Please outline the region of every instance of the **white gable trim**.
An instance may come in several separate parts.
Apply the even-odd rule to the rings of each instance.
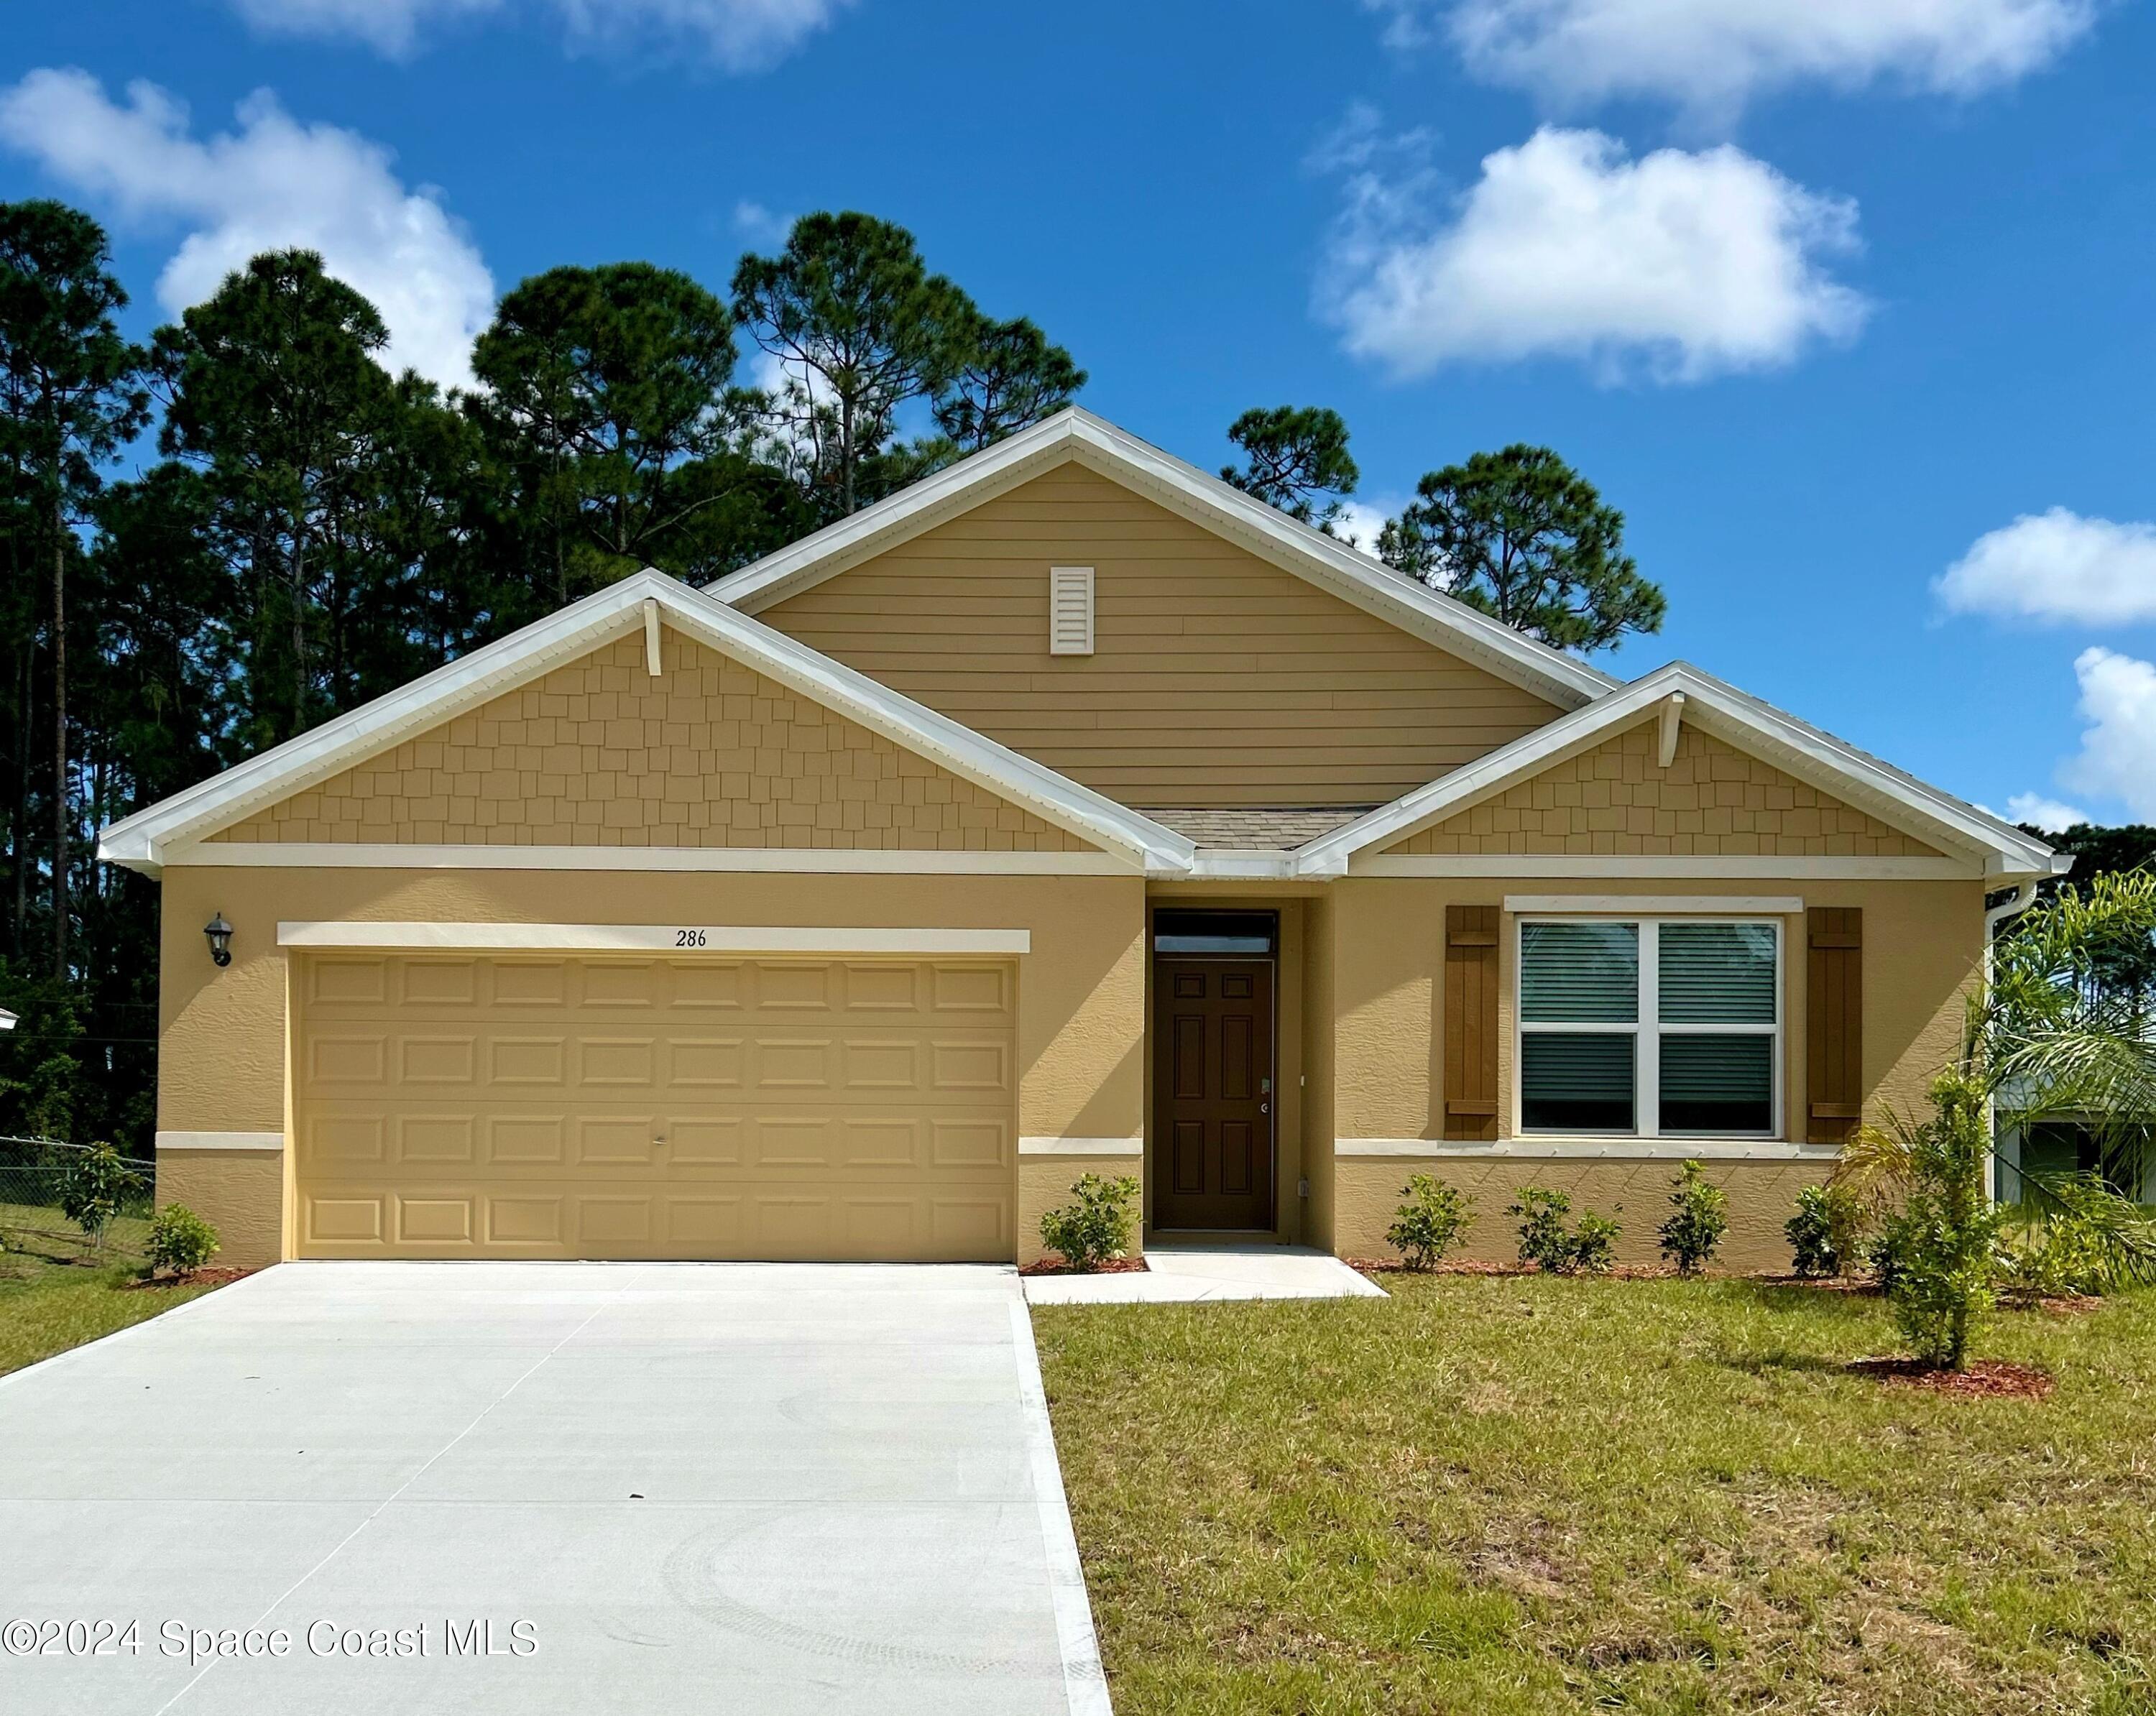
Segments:
[[[1609,692],[1620,683],[1571,655],[1542,645],[1469,607],[1404,578],[1365,555],[1082,410],[1071,408],[706,588],[710,593],[746,613],[756,614],[1064,463],[1074,461],[1133,491],[1358,608],[1569,710]]]
[[[100,840],[100,856],[155,876],[167,850],[188,847],[259,809],[322,780],[647,623],[644,604],[654,602],[669,624],[713,649],[1081,838],[1125,855],[1153,874],[1186,874],[1195,855],[1194,843],[1139,814],[890,690],[673,578],[645,570],[359,708],[112,825]]]
[[[1297,850],[1298,873],[1317,876],[1348,874],[1359,854],[1377,853],[1471,805],[1650,718],[1673,692],[1685,695],[1684,719],[1947,851],[1979,860],[1988,876],[2062,874],[2065,865],[2045,843],[1680,661],[1664,667]]]

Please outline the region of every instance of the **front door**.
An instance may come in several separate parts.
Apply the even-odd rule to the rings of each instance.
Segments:
[[[1274,1225],[1274,971],[1270,959],[1158,956],[1155,963],[1154,1226],[1168,1230],[1269,1230]]]

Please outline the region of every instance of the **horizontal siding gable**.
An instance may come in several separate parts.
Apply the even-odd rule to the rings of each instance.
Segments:
[[[219,840],[378,844],[982,851],[1091,851],[1093,846],[917,754],[670,629],[662,631],[662,676],[649,675],[643,632],[633,633],[274,805],[213,837]]]
[[[1658,720],[1652,718],[1463,809],[1388,849],[1394,855],[1689,855],[1857,857],[1933,857],[1936,849],[1688,722],[1679,730],[1677,749],[1668,768],[1660,767]]]
[[[1346,602],[1080,465],[1070,462],[758,613],[761,621],[1092,789],[1137,807],[1368,805],[1389,801],[1543,725],[1561,712],[1549,703]],[[1094,568],[1094,649],[1090,655],[1052,655],[1050,648],[1050,568]]]

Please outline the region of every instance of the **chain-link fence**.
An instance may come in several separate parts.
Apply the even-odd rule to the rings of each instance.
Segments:
[[[140,1251],[155,1203],[155,1164],[149,1160],[122,1159],[131,1177],[120,1199],[118,1211],[97,1246],[64,1211],[65,1189],[89,1148],[49,1139],[0,1136],[0,1246],[59,1256],[86,1255],[94,1250],[123,1256]]]

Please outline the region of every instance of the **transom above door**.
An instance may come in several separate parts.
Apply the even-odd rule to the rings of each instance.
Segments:
[[[1274,912],[1158,911],[1153,923],[1152,1220],[1156,1230],[1247,1230],[1271,1229],[1275,1220],[1276,1086],[1275,1012],[1277,918]]]

